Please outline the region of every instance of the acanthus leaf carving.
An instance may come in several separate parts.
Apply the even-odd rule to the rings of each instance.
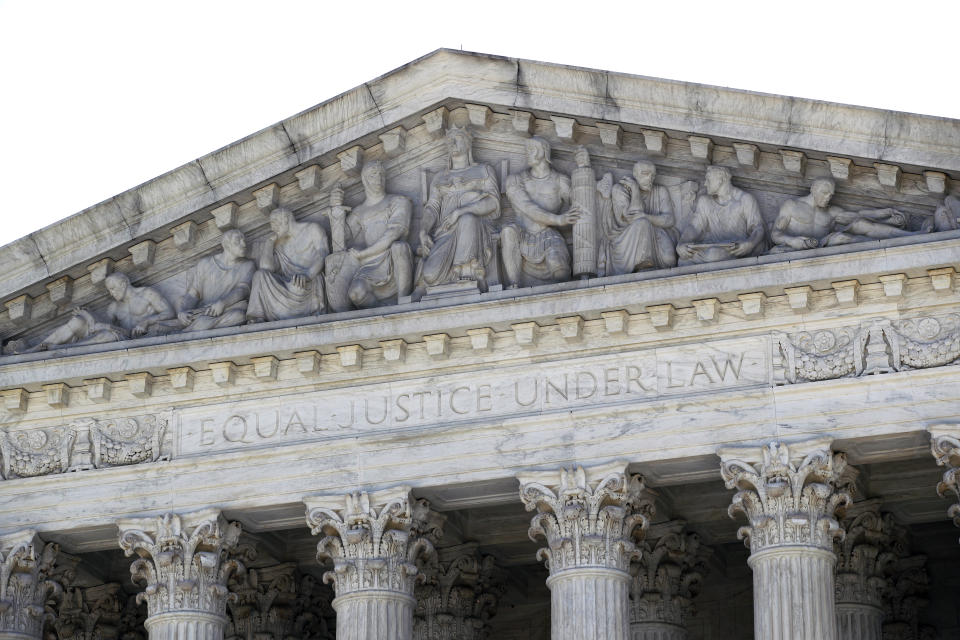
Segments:
[[[520,474],[520,497],[528,511],[535,511],[528,534],[533,541],[542,536],[548,545],[538,551],[537,558],[545,561],[552,575],[571,569],[586,567],[602,567],[627,572],[641,552],[636,540],[649,525],[653,512],[653,502],[644,495],[644,484],[641,476],[626,474],[623,462],[589,470],[599,479],[589,479],[583,466],[556,472]]]
[[[930,428],[931,436],[931,451],[938,465],[946,468],[941,479],[936,488],[938,495],[945,497],[951,494],[957,498],[957,503],[951,505],[948,509],[948,515],[956,526],[960,527],[960,426],[954,425],[938,425]]]
[[[875,500],[853,505],[841,524],[845,533],[844,537],[834,542],[837,559],[835,570],[835,599],[837,603],[848,603],[858,605],[868,605],[878,609],[883,606],[883,597],[887,588],[886,574],[890,566],[897,561],[892,535],[897,526],[891,514],[880,512],[879,505]]]
[[[421,565],[435,555],[433,543],[441,536],[442,519],[430,510],[427,501],[413,499],[407,486],[395,489],[372,493],[356,492],[342,496],[318,496],[307,498],[307,522],[313,534],[323,536],[317,544],[317,557],[321,563],[332,559],[334,568],[323,575],[324,582],[333,584],[337,596],[370,589],[392,591],[413,596],[415,581],[421,578]]]
[[[60,548],[55,544],[45,544],[34,531],[27,530],[0,537],[0,636],[27,637],[41,637],[42,628],[48,617],[45,605],[48,598],[61,596],[62,587],[50,577]]]
[[[138,595],[138,599],[147,603],[149,616],[189,609],[204,611],[217,616],[224,616],[229,593],[226,585],[231,573],[243,570],[243,563],[228,554],[238,546],[240,531],[239,523],[230,523],[215,509],[180,515],[169,513],[158,517],[119,521],[120,545],[127,556],[137,556],[130,569],[133,582],[145,583],[145,590]]]
[[[741,512],[750,523],[738,530],[738,537],[747,541],[752,552],[778,546],[795,545],[815,546],[832,551],[834,539],[843,537],[843,531],[835,516],[851,502],[849,493],[838,485],[846,462],[844,454],[831,452],[829,439],[820,438],[806,443],[791,444],[772,442],[762,447],[733,447],[720,449],[722,476],[728,489],[738,489],[727,512],[732,518]]]

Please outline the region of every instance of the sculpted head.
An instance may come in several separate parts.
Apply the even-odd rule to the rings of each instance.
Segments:
[[[123,299],[130,285],[129,279],[125,274],[118,272],[114,272],[107,276],[104,282],[106,288],[113,298],[118,301]]]
[[[811,184],[811,193],[815,206],[819,208],[824,208],[828,206],[835,191],[835,184],[832,179],[824,178],[818,178]]]
[[[524,141],[524,146],[528,162],[531,166],[543,160],[549,163],[551,155],[551,146],[547,140],[539,136],[534,136]]]
[[[449,156],[452,157],[466,158],[468,164],[473,164],[472,151],[472,137],[469,131],[464,127],[451,126],[448,130],[446,136],[446,142]]]
[[[634,164],[632,173],[640,188],[645,191],[649,191],[653,186],[656,173],[656,167],[652,162],[646,161],[639,161]]]
[[[732,175],[727,168],[713,165],[706,168],[705,181],[706,190],[709,195],[716,195],[728,188],[731,184]]]
[[[383,166],[379,160],[369,162],[365,163],[361,171],[361,181],[366,191],[381,193],[385,190],[385,174]]]
[[[245,238],[242,232],[236,229],[230,229],[224,233],[221,241],[221,245],[225,254],[229,255],[236,258],[244,257],[246,250],[246,245]]]
[[[283,237],[289,234],[291,228],[295,221],[293,213],[288,209],[281,207],[272,211],[270,215],[270,226],[272,231],[280,237]]]

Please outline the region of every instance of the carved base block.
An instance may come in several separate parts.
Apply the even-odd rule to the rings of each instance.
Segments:
[[[687,640],[688,633],[685,627],[666,623],[648,622],[650,623],[635,623],[631,625],[630,634],[630,640]]]
[[[631,579],[628,573],[618,570],[598,567],[567,570],[549,577],[546,583],[551,592],[551,640],[630,640],[629,610],[629,587]]]
[[[846,603],[836,603],[838,635],[838,640],[882,640],[882,626],[884,613],[881,608],[869,605]]]
[[[336,640],[413,640],[413,616],[415,600],[412,596],[399,592],[380,590],[366,590],[339,596],[333,600],[332,605],[337,614],[336,621]]]
[[[0,640],[41,640],[42,636],[40,635],[35,635],[28,633],[24,633],[8,631],[0,631]]]
[[[224,640],[224,629],[227,621],[225,617],[216,615],[201,611],[180,611],[171,613],[166,613],[147,618],[145,624],[150,640]]]
[[[766,640],[837,640],[837,635],[834,596],[834,566],[836,559],[834,552],[811,546],[778,546],[753,553],[748,561],[754,575],[754,614],[755,638]]]

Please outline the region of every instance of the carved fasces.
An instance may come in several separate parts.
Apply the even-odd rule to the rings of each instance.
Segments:
[[[519,474],[521,500],[528,511],[537,511],[532,520],[528,535],[533,540],[543,536],[549,546],[538,550],[538,559],[544,560],[552,575],[579,568],[599,567],[627,572],[632,562],[640,557],[641,550],[636,541],[649,525],[653,512],[653,502],[644,496],[644,485],[641,476],[627,474],[625,463],[618,462],[587,469],[581,467],[545,472],[527,472]]]
[[[657,539],[646,542],[633,579],[630,621],[632,626],[649,623],[668,624],[685,627],[688,619],[695,614],[693,600],[699,594],[703,580],[708,572],[707,561],[713,551],[702,544],[698,535],[684,530],[683,523],[673,523]]]
[[[739,529],[737,537],[748,540],[752,553],[774,547],[799,545],[816,547],[832,551],[834,539],[844,536],[836,516],[851,500],[847,491],[839,487],[840,476],[846,464],[845,455],[831,452],[829,438],[819,438],[814,440],[793,444],[773,442],[761,447],[726,447],[719,450],[722,476],[728,489],[738,489],[728,510],[731,517],[741,512],[750,524]]]
[[[433,543],[441,536],[442,518],[430,510],[427,501],[413,499],[408,486],[370,493],[359,492],[338,496],[313,496],[305,499],[307,523],[313,534],[322,536],[317,546],[319,562],[333,561],[333,570],[324,574],[324,582],[333,583],[337,597],[364,590],[384,590],[412,596],[421,565],[435,555]]]
[[[459,640],[484,640],[490,637],[489,620],[495,615],[499,601],[505,589],[505,573],[496,566],[494,558],[480,553],[475,542],[438,550],[438,561],[424,568],[425,583],[416,587],[416,604],[413,636],[414,640],[454,639]]]
[[[47,617],[44,604],[49,597],[58,597],[62,592],[62,586],[50,579],[59,548],[56,544],[45,544],[33,530],[0,536],[0,636],[7,637],[41,638],[41,632]]]
[[[955,525],[960,527],[960,425],[937,425],[930,427],[931,443],[931,451],[938,465],[946,468],[942,477],[936,488],[938,494],[942,497],[957,497],[957,503],[950,506],[947,512]]]
[[[227,583],[232,573],[244,570],[241,560],[228,556],[237,546],[240,534],[240,524],[230,523],[216,510],[206,510],[182,515],[170,513],[158,517],[118,521],[120,546],[127,556],[138,556],[131,565],[132,581],[146,585],[137,598],[147,603],[149,617],[187,610],[200,611],[218,617],[225,616],[228,594]]]

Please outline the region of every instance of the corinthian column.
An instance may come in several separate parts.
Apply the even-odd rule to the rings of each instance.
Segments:
[[[309,497],[304,500],[307,507],[307,522],[313,533],[324,535],[317,546],[319,561],[333,560],[334,569],[324,575],[324,582],[333,582],[336,596],[332,604],[337,614],[336,635],[338,640],[411,640],[413,626],[414,586],[419,573],[418,561],[435,554],[431,538],[439,537],[442,520],[430,512],[427,501],[413,499],[408,486],[371,493]]]
[[[652,504],[642,497],[643,483],[640,477],[626,474],[626,462],[617,462],[595,468],[518,473],[521,499],[528,511],[536,510],[529,531],[531,539],[543,536],[549,546],[538,551],[538,558],[545,560],[550,573],[547,584],[551,592],[551,639],[556,640],[627,640],[629,636],[629,612],[630,564],[640,553],[635,541],[635,534],[642,534],[653,512]]]
[[[413,640],[485,640],[490,637],[489,619],[495,614],[498,603],[504,589],[504,576],[502,571],[496,568],[494,557],[480,554],[475,543],[468,543],[438,550],[438,563],[424,570],[425,582],[416,588],[415,596],[417,601],[414,620]]]
[[[883,597],[887,584],[884,574],[888,566],[896,561],[896,555],[890,551],[890,532],[893,525],[890,514],[880,514],[878,501],[873,500],[855,504],[842,522],[846,537],[834,543],[837,559],[835,583],[835,597],[837,613],[838,635],[839,640],[882,640],[882,625],[884,616]]]
[[[239,561],[228,557],[239,541],[240,524],[227,522],[218,510],[205,510],[186,514],[167,514],[160,517],[123,520],[118,522],[121,547],[127,556],[139,556],[131,565],[132,581],[146,584],[146,589],[137,596],[138,602],[146,601],[148,614],[145,624],[150,640],[222,640],[226,623],[227,583],[231,574],[244,568]]]
[[[660,532],[649,531],[647,537],[657,537],[656,542],[648,545],[644,549],[634,581],[630,617],[631,640],[687,640],[687,618],[695,613],[692,600],[699,593],[703,577],[707,571],[706,560],[712,552],[702,545],[697,534],[685,532],[683,522],[673,522],[663,526]]]
[[[746,516],[750,526],[741,527],[737,536],[749,539],[750,557],[748,562],[754,574],[754,607],[755,637],[765,640],[837,640],[834,592],[834,539],[844,534],[834,515],[850,501],[849,494],[836,488],[845,464],[845,456],[831,453],[829,437],[795,444],[773,443],[763,447],[721,448],[718,452],[722,462],[721,469],[727,488],[738,489],[728,510],[732,518],[738,512]]]
[[[45,614],[45,602],[49,594],[60,590],[60,586],[48,579],[59,548],[53,544],[45,544],[33,530],[27,530],[0,537],[0,640],[41,640]]]
[[[948,516],[952,518],[955,525],[960,527],[960,425],[938,425],[930,428],[932,453],[936,460],[938,465],[946,467],[941,481],[937,487],[938,494],[942,497],[952,495],[957,497],[958,503],[950,506],[948,510]]]

